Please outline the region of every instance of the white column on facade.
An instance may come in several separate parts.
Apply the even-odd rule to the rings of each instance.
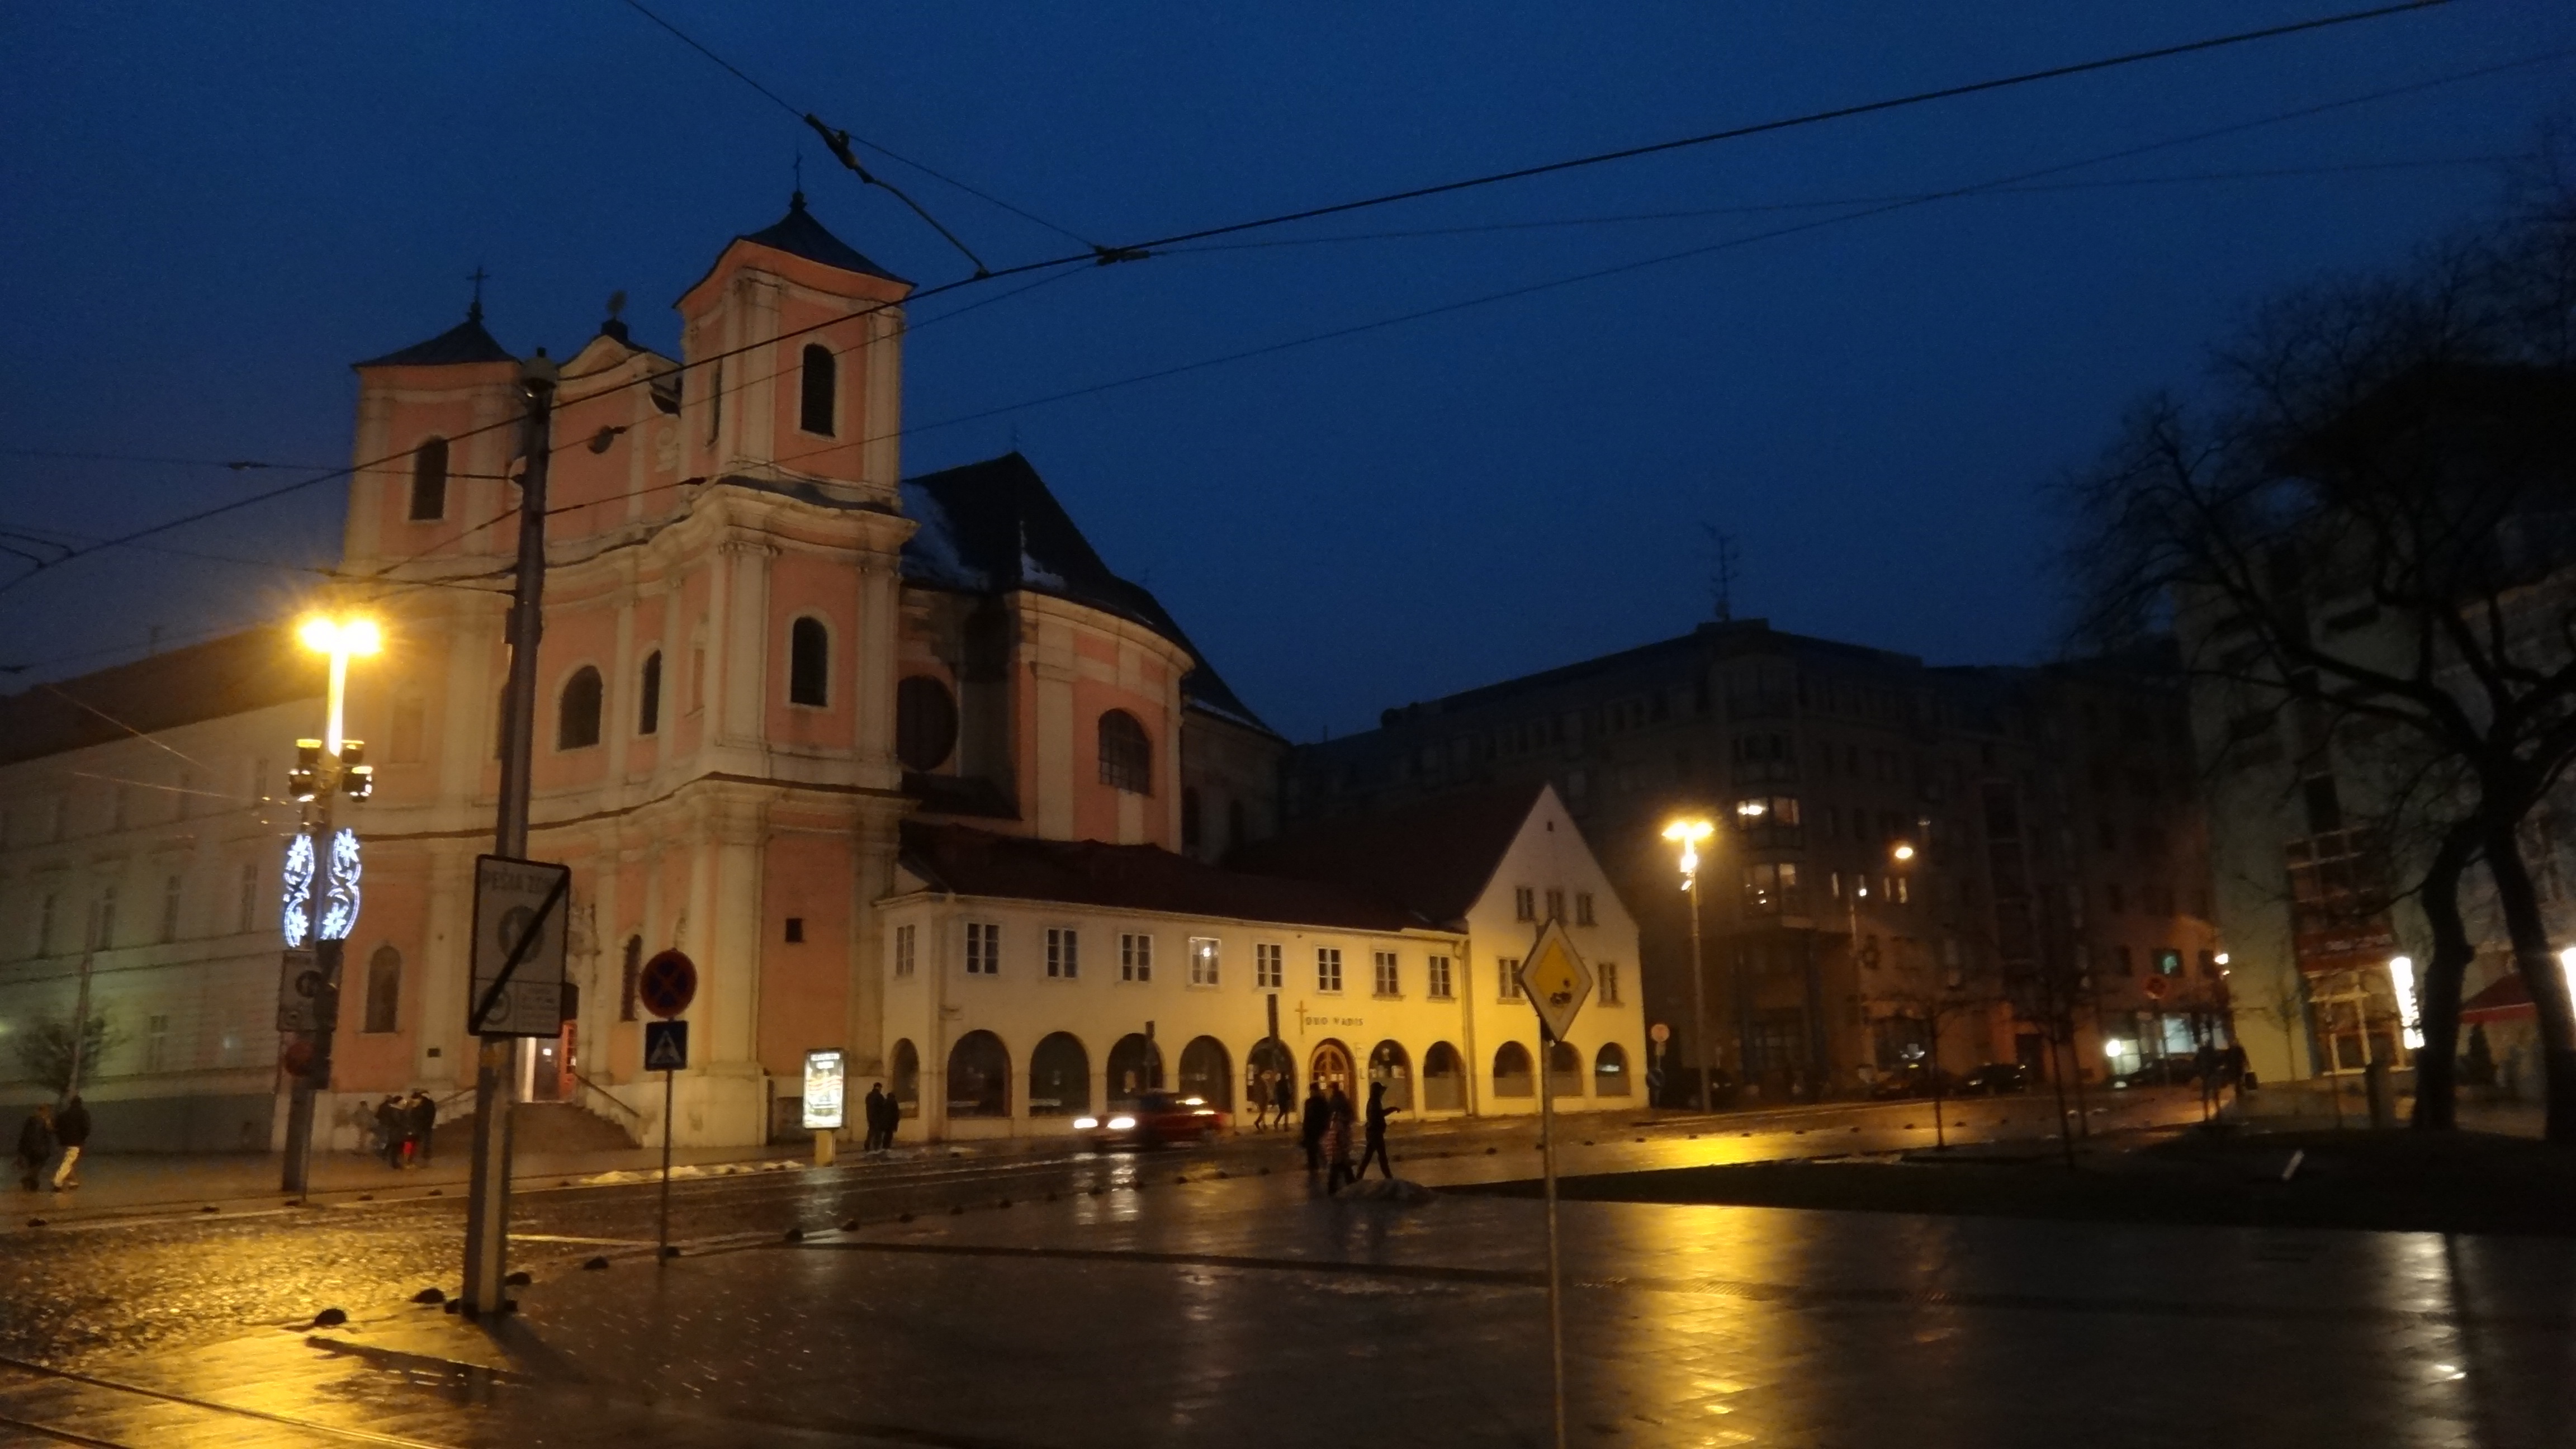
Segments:
[[[344,537],[344,558],[352,563],[377,559],[384,553],[381,540],[384,497],[388,472],[387,468],[364,468],[352,477]],[[389,452],[390,398],[381,390],[371,389],[362,394],[354,441],[355,463],[367,463]]]
[[[1034,695],[1036,774],[1034,798],[1037,833],[1044,839],[1070,839],[1074,829],[1075,732],[1073,682],[1076,676],[1069,643],[1060,625],[1040,624],[1041,654],[1031,665]]]
[[[426,1080],[461,1081],[471,1078],[472,1058],[463,1028],[469,1011],[467,961],[470,948],[473,859],[475,851],[468,843],[440,841],[426,845],[425,873],[428,885],[423,938],[419,945],[422,978],[418,997],[423,1015],[414,1036],[416,1075]]]
[[[860,464],[864,481],[892,491],[900,480],[901,354],[901,309],[888,308],[870,315],[868,322],[870,340],[866,356],[865,435]]]
[[[721,625],[716,631],[723,683],[717,694],[723,710],[715,741],[726,746],[757,748],[765,743],[765,724],[769,690],[766,667],[771,626],[769,602],[770,574],[776,550],[749,537],[730,537],[718,547],[726,562],[723,580],[726,597]]]
[[[802,350],[803,338],[782,345],[778,340],[783,289],[777,279],[747,274],[737,281],[745,335],[760,344],[742,357],[744,386],[739,394],[738,457],[744,462],[772,467],[777,456],[777,396],[786,357]],[[785,380],[795,381],[791,371]]]

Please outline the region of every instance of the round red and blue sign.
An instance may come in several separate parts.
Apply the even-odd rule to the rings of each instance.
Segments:
[[[644,963],[637,976],[636,999],[657,1018],[675,1018],[691,1004],[697,988],[697,970],[688,956],[676,949],[668,949],[657,954]]]

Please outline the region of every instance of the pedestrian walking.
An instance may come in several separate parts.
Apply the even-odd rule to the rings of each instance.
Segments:
[[[1297,1102],[1293,1082],[1293,1072],[1279,1071],[1275,1088],[1276,1126],[1284,1132],[1289,1126]]]
[[[1324,1095],[1321,1082],[1310,1082],[1309,1093],[1303,1109],[1301,1136],[1307,1159],[1307,1170],[1311,1176],[1321,1171],[1324,1163],[1323,1143],[1332,1115],[1330,1102]]]
[[[2248,1074],[2248,1057],[2241,1042],[2231,1042],[2226,1050],[2224,1070],[2227,1082],[2233,1090],[2236,1100],[2241,1103],[2244,1097]]]
[[[405,1155],[405,1140],[408,1134],[408,1112],[399,1095],[388,1093],[374,1109],[379,1151],[389,1168],[401,1168]]]
[[[2194,1054],[2194,1072],[2205,1118],[2216,1103],[2220,1089],[2219,1072],[2223,1058],[2213,1043],[2204,1038]]]
[[[1364,1177],[1371,1160],[1377,1161],[1386,1179],[1394,1179],[1386,1148],[1387,1119],[1393,1112],[1401,1109],[1387,1106],[1385,1102],[1385,1083],[1371,1083],[1364,1124],[1364,1148],[1357,1170],[1353,1175],[1354,1182]]]
[[[1257,1073],[1249,1093],[1256,1110],[1252,1123],[1253,1130],[1259,1132],[1267,1130],[1268,1117],[1274,1106],[1275,1097],[1273,1086],[1274,1073],[1266,1070]]]
[[[53,1114],[50,1104],[39,1103],[30,1113],[22,1126],[16,1148],[16,1162],[22,1189],[31,1193],[39,1189],[39,1175],[55,1149]]]
[[[405,1108],[406,1159],[411,1167],[425,1166],[431,1157],[438,1108],[436,1100],[423,1090],[415,1088]]]
[[[1328,1122],[1324,1144],[1324,1155],[1328,1164],[1326,1187],[1328,1194],[1334,1194],[1345,1181],[1356,1181],[1357,1175],[1352,1169],[1352,1156],[1356,1122],[1353,1104],[1338,1082],[1331,1088],[1328,1109]]]
[[[62,1149],[62,1158],[53,1175],[52,1186],[57,1192],[80,1187],[77,1166],[89,1139],[91,1128],[90,1114],[82,1098],[76,1094],[69,1097],[62,1109],[55,1114],[53,1128],[55,1137]]]

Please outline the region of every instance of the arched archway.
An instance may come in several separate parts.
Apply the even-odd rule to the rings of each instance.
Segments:
[[[1184,1097],[1196,1097],[1211,1107],[1226,1108],[1232,1101],[1232,1068],[1229,1054],[1221,1042],[1211,1036],[1201,1036],[1189,1041],[1180,1055],[1177,1087]]]
[[[1310,1056],[1308,1071],[1309,1079],[1328,1093],[1337,1085],[1345,1094],[1357,1095],[1354,1059],[1348,1047],[1337,1039],[1326,1039],[1315,1047]]]
[[[1385,1087],[1385,1105],[1392,1110],[1411,1111],[1414,1105],[1412,1066],[1409,1055],[1399,1043],[1391,1039],[1381,1041],[1370,1052],[1367,1072],[1369,1085]]]
[[[1497,1049],[1493,1062],[1493,1091],[1496,1098],[1526,1098],[1535,1095],[1535,1079],[1532,1058],[1527,1047],[1517,1042],[1507,1042]]]
[[[947,1077],[947,1110],[950,1118],[997,1118],[1009,1116],[1010,1055],[998,1036],[988,1030],[975,1030],[961,1036],[950,1052]]]
[[[1042,1039],[1032,1051],[1029,1066],[1028,1112],[1031,1117],[1087,1115],[1091,1105],[1091,1084],[1088,1055],[1080,1040],[1068,1032],[1055,1032]]]
[[[918,1049],[909,1039],[899,1039],[890,1053],[889,1091],[904,1116],[918,1116],[920,1061]]]
[[[1435,1042],[1425,1055],[1422,1072],[1422,1092],[1425,1111],[1462,1111],[1465,1103],[1464,1084],[1465,1072],[1463,1060],[1457,1049],[1447,1041]]]
[[[1132,1033],[1119,1039],[1110,1052],[1107,1060],[1106,1107],[1112,1110],[1134,1108],[1142,1093],[1160,1087],[1163,1082],[1163,1062],[1159,1042],[1150,1042],[1140,1033]]]
[[[1277,1038],[1265,1037],[1256,1043],[1247,1055],[1245,1084],[1247,1105],[1257,1113],[1266,1105],[1281,1114],[1281,1121],[1294,1108],[1297,1098],[1297,1073],[1293,1055]]]
[[[1628,1096],[1632,1094],[1631,1077],[1628,1060],[1623,1048],[1614,1043],[1603,1045],[1595,1055],[1593,1066],[1593,1088],[1595,1096]]]
[[[1549,1047],[1550,1092],[1558,1098],[1585,1096],[1585,1066],[1582,1053],[1570,1043],[1556,1042]]]

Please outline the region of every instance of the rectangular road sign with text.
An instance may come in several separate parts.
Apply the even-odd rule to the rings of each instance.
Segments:
[[[476,860],[468,1031],[486,1035],[554,1036],[562,1030],[570,871],[566,866],[483,855]]]

